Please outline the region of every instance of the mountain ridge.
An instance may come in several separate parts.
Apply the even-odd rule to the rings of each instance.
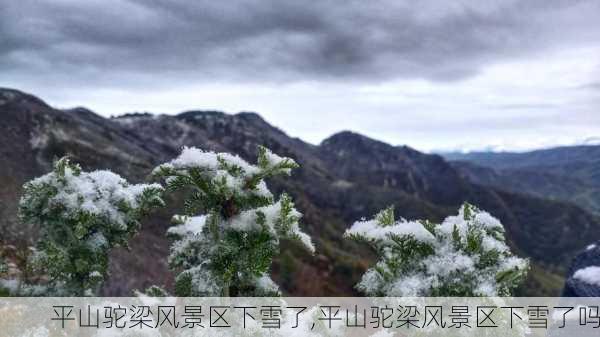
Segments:
[[[0,158],[5,164],[0,170],[0,231],[3,241],[31,240],[35,233],[35,228],[24,230],[16,217],[16,207],[23,182],[50,170],[53,159],[68,154],[86,169],[110,169],[135,182],[145,181],[153,167],[176,156],[182,146],[196,146],[207,150],[232,152],[251,162],[255,158],[257,145],[265,145],[276,153],[294,158],[302,165],[290,178],[268,181],[275,192],[289,191],[304,215],[303,228],[316,240],[319,255],[308,256],[292,244],[283,246],[281,256],[272,270],[285,293],[301,296],[314,295],[356,295],[352,287],[366,267],[373,261],[371,253],[364,247],[342,238],[344,230],[361,217],[368,217],[390,205],[395,206],[398,214],[408,219],[427,218],[435,221],[455,212],[459,205],[466,200],[479,206],[501,219],[505,225],[510,243],[518,253],[531,257],[538,269],[560,273],[574,254],[594,238],[600,225],[598,218],[571,204],[522,195],[473,183],[440,156],[422,153],[407,146],[393,146],[353,132],[336,133],[317,146],[289,136],[254,113],[225,114],[220,112],[191,110],[177,115],[133,114],[106,119],[85,108],[54,109],[32,95],[3,94],[0,89],[0,97],[11,96],[0,103]],[[180,196],[169,196],[169,206],[145,221],[142,233],[132,241],[132,253],[116,250],[111,267],[111,277],[104,292],[109,295],[127,295],[134,288],[141,289],[152,283],[169,285],[172,277],[166,266],[169,242],[164,236],[171,214],[179,212]],[[547,289],[534,289],[540,281],[532,277],[527,294],[548,294],[563,286],[555,284]],[[536,239],[539,232],[546,235]]]
[[[520,191],[537,196],[574,203],[580,205],[590,212],[600,214],[600,145],[579,145],[577,146],[560,147],[520,153],[486,153],[454,154],[445,156],[460,173],[467,179],[475,183],[511,191]]]

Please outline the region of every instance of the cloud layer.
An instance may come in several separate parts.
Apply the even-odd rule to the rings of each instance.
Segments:
[[[93,74],[103,79],[157,75],[205,81],[260,81],[349,80],[374,81],[398,78],[423,78],[435,81],[450,81],[472,76],[488,63],[519,56],[540,55],[553,48],[566,48],[597,41],[600,7],[599,1],[479,1],[475,2],[405,1],[320,1],[312,2],[267,0],[245,1],[108,1],[24,0],[4,3],[0,16],[0,71],[30,76],[53,76],[78,78],[80,74]]]
[[[103,1],[53,0],[4,1],[0,6],[0,85],[21,87],[61,104],[69,104],[77,94],[83,104],[87,98],[111,113],[129,108],[126,102],[115,102],[111,92],[130,92],[140,96],[166,91],[231,90],[231,97],[249,109],[265,107],[273,117],[278,106],[286,105],[274,119],[285,124],[294,115],[313,107],[303,103],[307,89],[297,90],[297,85],[311,85],[320,104],[329,104],[351,115],[354,106],[397,114],[394,120],[399,121],[403,109],[422,109],[419,125],[445,112],[421,106],[429,100],[447,99],[450,106],[456,105],[446,86],[456,84],[457,96],[468,101],[471,80],[483,86],[472,93],[497,96],[496,100],[481,101],[481,97],[471,99],[482,105],[470,110],[498,119],[507,110],[528,114],[557,109],[554,97],[540,97],[566,85],[573,88],[568,97],[581,98],[575,91],[586,92],[587,109],[597,108],[598,65],[600,42],[600,2],[595,0],[465,1],[401,1],[397,0],[301,1],[259,0],[238,1],[138,0]],[[495,66],[515,63],[517,68],[534,59],[543,67],[538,93],[533,87],[516,92],[505,87],[508,80],[493,70]],[[274,105],[254,104],[261,96],[236,95],[235,91],[269,90],[279,86],[283,99]],[[573,70],[584,75],[557,74],[542,65],[568,54]],[[415,101],[412,85],[430,88],[419,92],[423,104],[409,105]],[[175,107],[172,97],[159,104],[149,105],[146,109]],[[338,101],[317,95],[323,91],[345,99]],[[524,93],[528,96],[516,101],[505,95]],[[375,104],[366,105],[351,101],[355,96]],[[193,101],[182,102],[192,109],[200,103]],[[221,101],[203,103],[220,109]],[[515,72],[514,67],[507,67],[507,73]],[[295,100],[298,109],[289,108]],[[106,103],[97,95],[103,93]]]

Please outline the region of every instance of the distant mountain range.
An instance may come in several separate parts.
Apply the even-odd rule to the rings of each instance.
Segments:
[[[394,146],[351,132],[337,133],[316,146],[288,136],[253,113],[226,114],[216,111],[188,111],[174,116],[141,114],[130,114],[108,120],[84,108],[64,110],[55,109],[34,96],[15,90],[0,88],[0,243],[24,245],[35,237],[35,228],[28,228],[17,221],[16,210],[23,182],[50,171],[53,159],[68,154],[86,169],[110,169],[135,182],[145,181],[153,167],[176,156],[183,145],[196,146],[205,149],[235,153],[250,161],[254,160],[258,143],[267,146],[276,153],[295,158],[301,166],[290,178],[269,181],[275,192],[288,191],[294,198],[300,211],[304,214],[303,227],[316,241],[318,254],[311,256],[292,244],[283,245],[281,256],[273,268],[274,276],[288,295],[354,295],[353,286],[373,260],[373,255],[366,247],[343,239],[342,233],[355,220],[370,216],[388,205],[395,205],[398,215],[408,219],[423,218],[438,220],[455,212],[463,201],[468,201],[492,213],[504,223],[510,243],[517,253],[531,258],[533,265],[531,276],[520,294],[535,295],[556,295],[562,286],[562,275],[573,256],[591,242],[600,238],[600,219],[589,205],[567,198],[548,199],[548,195],[532,188],[546,183],[543,177],[547,174],[558,194],[567,195],[582,181],[598,181],[599,176],[577,164],[585,162],[587,168],[592,166],[594,154],[563,152],[555,157],[552,166],[547,158],[516,157],[518,161],[538,164],[512,168],[498,159],[468,160],[464,157],[450,156],[451,162],[438,155],[425,154],[405,146]],[[165,264],[170,242],[164,236],[171,215],[180,209],[180,196],[171,196],[168,207],[147,218],[139,236],[134,239],[131,252],[116,250],[111,266],[111,277],[103,292],[108,295],[129,295],[131,290],[155,283],[169,285],[173,277]],[[530,182],[522,188],[514,181],[501,184],[505,172],[540,167],[539,182]],[[561,186],[554,177],[566,177],[569,172],[578,172],[569,180],[563,179]]]
[[[500,188],[505,190],[531,194],[544,198],[572,202],[592,212],[600,213],[600,146],[593,144],[591,140],[584,145],[554,148],[521,153],[499,152],[450,153],[444,155],[461,174],[471,181],[480,184]]]

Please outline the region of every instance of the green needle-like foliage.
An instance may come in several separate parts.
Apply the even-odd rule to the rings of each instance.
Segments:
[[[70,163],[66,157],[56,162],[52,172],[29,182],[24,185],[24,193],[20,202],[19,215],[24,223],[39,226],[40,238],[32,258],[32,264],[36,270],[47,275],[48,282],[43,293],[49,295],[94,296],[108,273],[109,251],[116,246],[127,246],[128,241],[139,229],[141,216],[153,207],[163,205],[161,197],[164,188],[157,184],[148,185],[144,184],[132,185],[119,176],[109,171],[83,172],[78,165]]]
[[[392,207],[382,211],[372,220],[356,222],[346,233],[347,237],[367,242],[376,249],[380,257],[376,265],[365,273],[357,288],[370,296],[506,296],[525,279],[528,268],[528,262],[513,255],[505,242],[503,226],[497,219],[469,204],[465,204],[460,208],[458,216],[449,216],[440,225],[426,220],[417,221],[395,220]]]
[[[298,223],[301,215],[295,208],[291,198],[284,193],[277,201],[268,189],[263,179],[278,175],[287,175],[298,166],[292,159],[280,157],[263,147],[259,147],[257,165],[252,165],[238,157],[227,153],[206,152],[196,148],[184,148],[179,157],[156,168],[154,174],[164,179],[169,190],[191,189],[191,194],[185,202],[185,215],[173,217],[176,225],[170,228],[168,234],[176,239],[172,247],[169,262],[173,269],[181,271],[176,278],[175,293],[179,296],[270,296],[279,294],[278,286],[269,277],[268,272],[273,258],[278,251],[279,240],[284,237],[298,240],[310,250],[314,250],[310,238],[300,230]]]

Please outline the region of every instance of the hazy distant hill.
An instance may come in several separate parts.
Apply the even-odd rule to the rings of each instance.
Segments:
[[[580,146],[569,146],[546,149],[527,152],[514,153],[510,152],[482,152],[460,153],[451,153],[443,155],[448,159],[455,161],[468,161],[483,166],[492,167],[498,169],[542,169],[547,172],[559,175],[571,175],[579,178],[583,178],[587,181],[593,181],[600,183],[600,145],[582,145]]]
[[[562,147],[521,153],[507,153],[478,152],[464,154],[458,153],[444,154],[446,158],[453,161],[453,166],[459,170],[463,176],[476,183],[534,195],[547,198],[572,202],[592,212],[600,213],[600,146],[596,145]]]
[[[274,274],[287,293],[295,295],[350,295],[363,270],[373,261],[367,248],[342,239],[343,232],[355,220],[366,217],[391,204],[396,206],[397,214],[406,218],[426,218],[438,220],[454,212],[465,199],[498,216],[506,226],[510,242],[519,254],[533,258],[534,270],[525,293],[532,295],[555,294],[562,285],[560,275],[576,252],[600,237],[600,219],[573,204],[546,200],[472,182],[464,173],[439,156],[425,154],[405,146],[397,147],[350,132],[337,133],[316,146],[288,136],[253,113],[230,115],[213,111],[188,111],[175,116],[155,116],[147,114],[132,114],[112,119],[103,118],[84,108],[57,111],[36,97],[14,90],[0,88],[0,234],[3,243],[30,241],[36,230],[26,228],[16,220],[16,208],[23,182],[50,170],[53,159],[68,154],[86,169],[109,168],[135,182],[144,181],[154,166],[175,156],[183,145],[236,153],[248,160],[254,160],[257,144],[265,145],[277,153],[295,158],[302,165],[290,178],[270,182],[275,191],[287,190],[295,199],[298,207],[304,214],[303,227],[316,241],[318,255],[310,256],[293,245],[284,245],[281,258],[274,268]],[[129,295],[132,288],[142,288],[153,283],[169,284],[172,277],[166,266],[169,242],[164,235],[171,214],[177,211],[177,200],[171,200],[170,205],[145,221],[141,234],[133,242],[131,252],[116,251],[111,267],[112,275],[104,293],[112,295]]]

